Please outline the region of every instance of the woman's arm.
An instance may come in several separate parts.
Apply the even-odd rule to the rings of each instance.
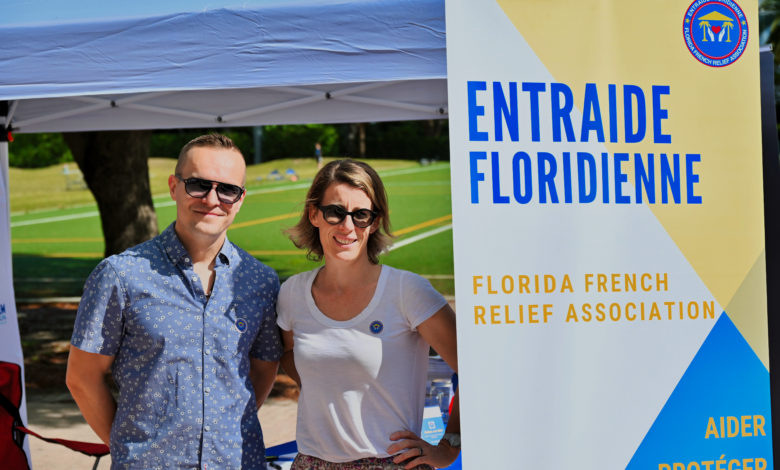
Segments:
[[[301,380],[294,363],[293,344],[293,331],[281,330],[283,350],[283,354],[280,361],[285,373],[290,377],[301,387]]]
[[[267,398],[273,387],[276,377],[279,362],[275,361],[266,361],[254,358],[250,358],[250,378],[255,392],[257,409],[259,409]]]
[[[406,464],[406,468],[410,469],[422,464],[428,464],[439,468],[448,466],[454,462],[460,451],[460,446],[452,447],[447,440],[441,440],[437,446],[430,445],[415,433],[410,431],[397,431],[390,436],[391,440],[397,441],[387,449],[387,453],[394,454],[399,451],[405,451],[395,457],[394,462],[399,463],[411,459]],[[458,368],[455,314],[449,305],[445,305],[432,316],[420,324],[417,328],[419,333],[457,374]],[[454,395],[451,415],[445,433],[460,434],[459,406],[459,393],[457,389]]]

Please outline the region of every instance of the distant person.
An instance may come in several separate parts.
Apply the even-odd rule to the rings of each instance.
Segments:
[[[112,469],[194,468],[201,469],[266,469],[264,447],[257,410],[272,388],[282,350],[274,314],[279,282],[275,272],[226,239],[226,232],[242,204],[245,194],[245,165],[243,156],[230,138],[212,133],[192,140],[182,148],[175,171],[168,181],[172,199],[176,202],[176,220],[157,237],[102,261],[87,280],[74,327],[67,372],[67,384],[86,421],[111,450]],[[110,369],[119,391],[116,402],[104,378]]]
[[[320,142],[316,142],[315,147],[315,154],[317,165],[317,170],[321,169],[322,165],[322,150]]]
[[[457,372],[455,315],[447,302],[421,275],[378,264],[378,256],[390,242],[389,210],[384,186],[376,172],[367,164],[352,160],[336,160],[328,163],[318,172],[308,192],[301,220],[288,233],[297,247],[306,249],[311,258],[325,260],[324,266],[290,277],[281,287],[277,310],[285,352],[282,358],[283,369],[302,387],[298,405],[297,437],[298,453],[292,469],[323,470],[384,469],[446,467],[456,459],[460,450],[460,428],[457,391],[445,436],[436,446],[420,438],[426,387],[429,344]]]

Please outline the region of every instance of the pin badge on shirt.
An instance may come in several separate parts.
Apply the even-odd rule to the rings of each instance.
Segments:
[[[235,323],[235,326],[237,330],[241,333],[243,333],[247,328],[247,324],[246,320],[242,318],[238,318]]]
[[[369,329],[370,327],[370,331],[374,334],[379,334],[383,329],[383,325],[381,321],[376,320],[371,323]]]

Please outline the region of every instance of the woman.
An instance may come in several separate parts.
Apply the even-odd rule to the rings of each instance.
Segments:
[[[415,274],[378,264],[378,255],[388,246],[390,239],[389,211],[384,187],[377,173],[367,164],[347,159],[330,162],[317,173],[307,196],[304,212],[299,223],[287,232],[297,247],[306,249],[310,258],[325,261],[324,266],[291,277],[281,287],[277,308],[285,352],[281,360],[286,372],[302,387],[298,407],[297,440],[299,452],[292,469],[423,469],[448,466],[457,458],[460,448],[457,392],[444,439],[434,447],[418,437],[422,423],[429,345],[457,372],[455,315],[445,300],[425,279]]]

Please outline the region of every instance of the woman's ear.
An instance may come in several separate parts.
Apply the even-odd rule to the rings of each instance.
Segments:
[[[319,209],[314,205],[310,205],[308,208],[308,217],[311,224],[315,227],[319,227],[318,223],[319,221],[317,215],[319,211]]]

